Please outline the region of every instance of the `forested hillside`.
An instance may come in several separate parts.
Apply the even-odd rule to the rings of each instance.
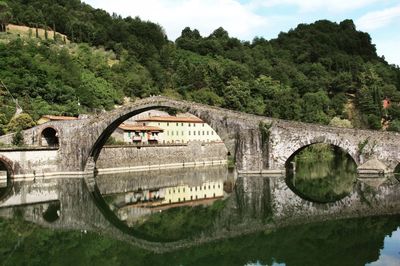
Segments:
[[[10,23],[55,30],[67,36],[71,43],[67,43],[60,38],[19,37],[9,33],[0,33],[0,78],[23,108],[35,119],[44,114],[76,115],[80,113],[112,109],[115,104],[122,104],[124,96],[139,97],[160,94],[262,115],[308,122],[377,129],[400,130],[400,68],[389,64],[383,58],[379,58],[368,34],[357,30],[352,20],[345,20],[338,24],[324,20],[307,25],[301,24],[286,33],[281,33],[276,39],[268,40],[257,37],[250,43],[233,38],[222,28],[218,28],[208,36],[201,36],[196,29],[185,28],[175,42],[169,41],[161,25],[135,18],[123,18],[89,6],[78,0],[0,0],[0,21],[5,24]],[[7,125],[15,109],[11,97],[4,88],[0,88],[0,122],[4,131],[11,130]],[[382,105],[384,98],[392,103],[385,110]]]

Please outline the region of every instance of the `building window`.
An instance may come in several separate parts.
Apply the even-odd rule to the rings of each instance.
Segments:
[[[188,126],[191,127],[191,124],[189,122]]]
[[[191,196],[190,199],[193,200],[193,196]]]
[[[202,123],[202,127],[204,127],[204,123]]]
[[[214,199],[216,196],[214,192],[213,195]]]
[[[202,135],[205,135],[205,133],[206,132],[202,131]]]
[[[196,131],[193,131],[194,135],[196,135]]]
[[[180,189],[178,189],[178,193],[180,193]]]
[[[185,192],[185,188],[183,188],[183,192]]]
[[[184,203],[185,201],[185,196],[183,199]]]
[[[199,137],[201,135],[199,130],[198,133]]]
[[[170,205],[171,203],[171,198],[169,201]]]
[[[178,198],[178,202],[180,202],[180,198]]]
[[[204,186],[204,190],[206,190],[206,186]]]
[[[204,198],[207,198],[206,194],[204,194]]]
[[[174,136],[174,131],[170,132],[172,133],[172,136]]]
[[[215,132],[211,131],[211,134],[214,135],[214,133]]]
[[[176,123],[176,126],[179,126],[179,123]]]
[[[183,126],[183,123],[181,123],[181,126]]]
[[[196,199],[197,201],[198,197],[196,194]]]
[[[181,135],[183,136],[184,135],[184,131],[181,131]]]
[[[192,191],[192,188],[190,188],[190,191]]]
[[[189,137],[191,134],[191,132],[189,130],[188,133]]]
[[[160,126],[160,123],[157,124]]]
[[[179,132],[177,131],[176,130],[176,135],[179,136]]]
[[[169,122],[167,122],[167,126],[169,126]]]
[[[196,125],[194,122],[193,126],[195,127]]]

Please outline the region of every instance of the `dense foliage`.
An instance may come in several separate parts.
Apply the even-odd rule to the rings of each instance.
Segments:
[[[50,27],[67,36],[75,44],[65,44],[60,40],[29,38],[13,38],[3,33],[0,45],[0,78],[8,87],[14,97],[18,98],[23,108],[35,119],[46,113],[75,115],[79,113],[113,108],[114,104],[121,104],[124,96],[137,97],[160,94],[272,117],[316,123],[378,129],[383,126],[389,130],[400,130],[400,70],[398,66],[390,65],[383,58],[377,56],[375,47],[367,33],[357,31],[353,22],[348,20],[338,23],[323,20],[310,24],[300,24],[294,29],[271,40],[256,38],[251,42],[244,42],[232,37],[221,27],[205,38],[196,29],[184,28],[181,35],[174,43],[168,40],[161,26],[137,18],[126,18],[90,7],[79,0],[64,1],[56,0],[8,0],[9,11],[13,15],[7,19],[15,24],[46,28]],[[9,121],[13,111],[10,96],[0,87],[1,112]],[[383,110],[382,101],[386,98],[392,102],[389,108]]]

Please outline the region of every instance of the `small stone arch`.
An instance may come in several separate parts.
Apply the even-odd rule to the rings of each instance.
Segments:
[[[355,151],[356,150],[350,149],[350,146],[337,140],[332,140],[328,138],[324,137],[319,137],[314,139],[313,139],[306,142],[301,142],[293,147],[290,151],[286,153],[286,155],[283,159],[284,166],[286,166],[288,162],[290,162],[292,158],[302,150],[312,145],[317,144],[328,144],[333,146],[339,148],[348,154],[353,160],[356,164],[358,167],[359,163],[359,159],[358,156]]]
[[[59,138],[59,133],[58,129],[52,126],[48,126],[44,128],[43,128],[40,133],[39,136],[39,146],[44,147],[49,147],[58,148],[59,146],[59,142],[60,136]]]
[[[6,157],[0,155],[0,171],[6,171],[6,180],[1,180],[0,183],[0,201],[1,201],[8,196],[12,188],[13,184],[14,171],[13,162]]]

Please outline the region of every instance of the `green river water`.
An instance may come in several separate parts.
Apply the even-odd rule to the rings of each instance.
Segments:
[[[0,220],[0,265],[389,265],[400,265],[400,215],[338,220],[290,226],[217,241],[161,254],[157,254],[114,239],[107,235],[90,232],[50,230],[18,219]],[[158,181],[158,186],[143,187],[140,182],[132,183],[130,177],[119,177],[127,186],[136,187],[127,193],[103,193],[104,204],[110,208],[112,215],[120,219],[121,224],[139,236],[147,240],[162,242],[174,241],[197,236],[211,227],[215,218],[225,207],[227,201],[234,193],[234,181],[230,175],[224,175],[220,178],[215,178],[216,172],[212,179],[203,174],[195,175],[176,185],[172,179],[163,178],[164,183]],[[286,182],[291,189],[304,199],[322,203],[335,201],[345,197],[352,192],[356,176],[356,168],[351,159],[333,148],[327,155],[325,151],[318,155],[304,151],[298,157],[293,159],[296,164],[296,172],[288,170]],[[101,191],[101,182],[108,184],[107,177],[98,180]],[[47,217],[53,219],[50,207]],[[111,180],[116,180],[114,175]]]

